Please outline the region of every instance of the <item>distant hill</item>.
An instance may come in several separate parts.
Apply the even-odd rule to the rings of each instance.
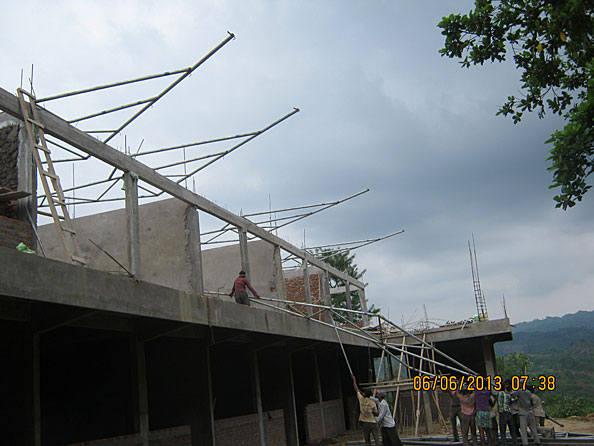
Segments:
[[[497,356],[504,356],[510,353],[522,352],[530,354],[540,354],[555,351],[565,351],[578,344],[582,341],[589,341],[594,342],[594,311],[580,311],[573,314],[568,314],[561,317],[548,317],[544,319],[518,323],[512,329],[514,340],[510,342],[498,343],[494,345]]]
[[[523,322],[516,324],[513,330],[514,334],[522,332],[544,332],[570,328],[579,328],[594,329],[594,311],[578,311],[577,313],[567,314],[561,317],[547,317],[544,319],[538,319],[528,322]]]

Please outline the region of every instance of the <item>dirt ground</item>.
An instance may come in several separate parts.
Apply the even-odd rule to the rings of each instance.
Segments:
[[[586,433],[590,433],[594,434],[594,416],[588,417],[575,417],[563,419],[556,419],[561,423],[565,426],[564,427],[560,427],[552,423],[548,420],[545,421],[545,426],[554,426],[556,431],[569,432]]]
[[[549,420],[545,420],[545,427],[554,427],[557,432],[594,433],[594,416],[589,417],[575,417],[563,419],[556,419],[565,426],[563,427],[556,425]],[[334,438],[331,442],[325,442],[324,444],[339,446],[344,446],[346,442],[353,441],[362,440],[363,438],[362,432],[358,431],[349,431],[339,437]],[[431,434],[433,436],[448,435],[452,434],[448,426],[443,426],[435,425],[435,432]],[[405,430],[399,434],[402,439],[406,438],[415,437],[413,429]],[[419,438],[427,435],[421,432],[417,435]]]

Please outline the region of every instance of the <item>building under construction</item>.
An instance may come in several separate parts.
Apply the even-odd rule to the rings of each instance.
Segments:
[[[108,145],[111,135],[101,140],[37,105],[35,96],[20,89],[16,96],[0,88],[0,153],[3,159],[0,180],[0,344],[4,359],[0,374],[0,426],[7,444],[38,446],[43,445],[289,445],[312,444],[356,428],[357,404],[349,375],[354,374],[363,385],[392,391],[399,421],[430,432],[434,423],[443,422],[443,400],[435,393],[413,391],[410,380],[416,375],[495,374],[493,343],[511,339],[509,320],[483,321],[412,331],[368,311],[364,284],[274,234],[273,230],[230,212],[181,185],[200,168],[175,179]],[[68,196],[54,167],[54,146],[65,148],[79,159],[94,159],[114,169],[104,184],[111,188],[119,181],[124,183],[121,209],[78,218],[69,216]],[[263,299],[253,299],[251,306],[239,305],[226,296],[239,269],[245,270]],[[235,240],[215,249],[203,249],[214,236],[200,231],[200,214],[218,218],[224,225],[219,233],[234,234]],[[346,294],[346,309],[332,308],[330,295],[335,291]],[[228,41],[232,35],[203,60],[179,74],[177,84]],[[173,198],[139,205],[144,193],[156,197],[163,193]],[[288,117],[294,111],[264,129],[240,137],[249,141]],[[282,265],[286,258],[296,259],[300,267],[289,272]],[[351,310],[351,297],[356,292],[362,310]],[[50,216],[50,224],[38,225],[38,216]],[[331,290],[332,277],[344,285]]]

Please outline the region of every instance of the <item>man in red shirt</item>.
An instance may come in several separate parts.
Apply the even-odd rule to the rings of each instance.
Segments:
[[[236,302],[241,304],[250,306],[249,298],[246,289],[246,287],[252,292],[254,296],[259,298],[258,293],[254,289],[247,278],[244,276],[246,275],[245,271],[239,271],[239,277],[235,279],[234,284],[229,296],[235,295]]]

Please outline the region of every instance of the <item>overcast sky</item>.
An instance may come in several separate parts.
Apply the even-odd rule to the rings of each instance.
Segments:
[[[462,69],[457,61],[439,57],[444,39],[436,25],[445,14],[469,11],[470,1],[106,1],[53,1],[9,3],[11,19],[2,21],[0,87],[15,93],[22,80],[26,86],[34,63],[33,85],[39,97],[191,66],[233,32],[237,37],[123,132],[133,152],[142,141],[145,150],[259,130],[298,107],[302,111],[198,174],[188,187],[238,214],[272,209],[332,201],[371,188],[367,194],[287,227],[278,234],[298,246],[308,246],[378,237],[405,228],[404,234],[355,251],[359,269],[366,269],[367,298],[396,321],[421,319],[424,303],[431,321],[460,320],[476,313],[467,241],[475,236],[481,282],[491,319],[503,317],[502,294],[512,323],[594,308],[594,243],[593,216],[594,193],[570,211],[555,210],[545,140],[564,123],[551,115],[542,121],[530,115],[519,125],[494,114],[509,94],[519,95],[519,75],[510,64]],[[172,79],[49,103],[47,107],[67,120],[155,94]],[[100,178],[109,167],[79,163],[73,172],[77,184]],[[81,128],[104,128],[127,119],[129,112]],[[230,147],[231,143],[187,151],[187,158]],[[72,166],[63,165],[60,172],[65,188],[72,183]],[[75,214],[99,212],[98,208],[78,206]],[[214,228],[216,222],[203,218],[203,228]],[[122,150],[123,136],[110,143]],[[165,160],[142,160],[155,166]],[[168,155],[178,161],[180,153]]]

